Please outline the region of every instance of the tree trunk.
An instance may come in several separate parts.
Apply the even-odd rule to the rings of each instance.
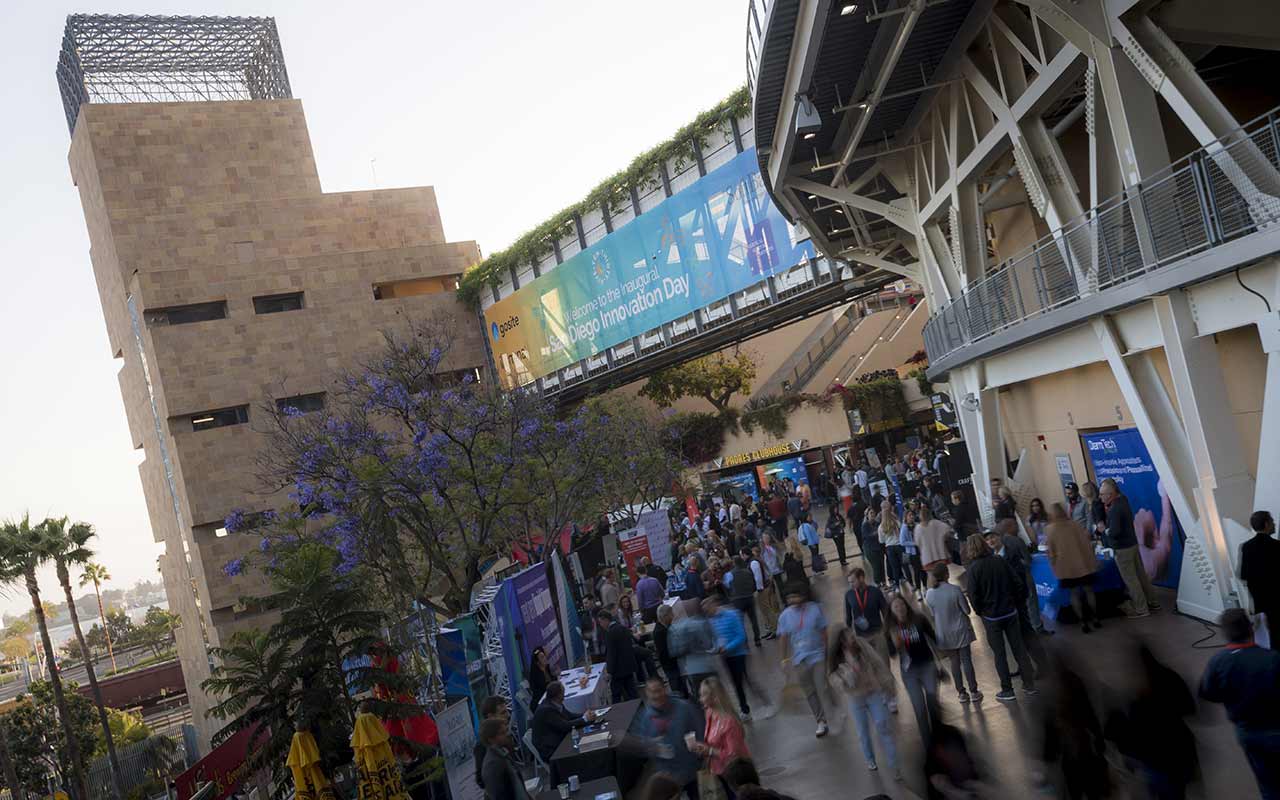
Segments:
[[[33,606],[34,613],[41,638],[55,701],[63,731],[67,741],[68,754],[72,762],[70,772],[72,776],[70,783],[76,800],[89,800],[92,796],[88,793],[84,762],[71,720],[69,710],[58,669],[38,586],[34,566],[30,566],[25,573],[25,580]]]
[[[95,577],[94,582],[95,594],[99,609],[100,619],[109,655],[112,665],[112,670],[113,674],[118,671],[114,655],[113,648],[106,621],[104,608],[101,597],[99,584]]]
[[[124,800],[125,794],[121,770],[102,695],[95,672],[92,656],[84,638],[73,596],[68,568],[65,562],[60,561],[56,563],[57,576],[61,584],[66,598],[72,626],[82,653],[85,657],[85,666],[87,677],[102,729],[106,746],[116,800]]]
[[[0,759],[2,763],[5,780],[13,800],[25,800],[25,791],[18,780],[9,744],[7,725],[0,719]]]

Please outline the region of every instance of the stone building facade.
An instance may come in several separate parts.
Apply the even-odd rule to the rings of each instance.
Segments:
[[[286,400],[301,408],[319,408],[339,375],[379,349],[384,329],[404,328],[410,319],[452,317],[461,322],[447,368],[472,369],[485,363],[484,343],[473,312],[457,303],[453,290],[462,271],[480,257],[475,242],[447,242],[432,187],[324,194],[321,188],[301,103],[293,98],[249,101],[83,104],[75,123],[69,162],[83,205],[111,354],[122,362],[119,378],[132,444],[146,454],[139,468],[154,536],[165,548],[159,562],[172,610],[182,617],[178,648],[199,736],[206,744],[218,721],[204,718],[209,702],[198,688],[211,669],[208,649],[225,643],[232,631],[270,623],[237,602],[266,590],[260,577],[251,572],[228,578],[222,567],[257,545],[258,537],[225,533],[222,522],[232,509],[258,510],[278,505],[286,498],[262,494],[255,468],[272,406]]]

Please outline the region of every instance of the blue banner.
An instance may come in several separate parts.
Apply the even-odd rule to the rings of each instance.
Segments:
[[[815,256],[813,244],[796,233],[766,193],[753,150],[747,150],[524,286],[485,310],[486,327],[503,382],[510,389],[599,353],[720,300]]]
[[[1082,435],[1097,481],[1112,478],[1127,499],[1134,514],[1134,523],[1143,562],[1153,583],[1164,587],[1178,588],[1185,537],[1140,434],[1136,428],[1108,432]]]

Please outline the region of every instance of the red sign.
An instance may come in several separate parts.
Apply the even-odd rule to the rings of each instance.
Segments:
[[[257,728],[242,730],[234,735],[175,779],[178,796],[178,800],[188,800],[204,783],[213,782],[217,787],[210,800],[223,800],[233,794],[250,775],[249,755],[265,745],[265,736],[255,736]]]
[[[648,538],[641,529],[631,530],[619,533],[619,545],[630,579],[633,590],[638,581],[638,563],[642,557],[652,558]]]
[[[685,504],[686,513],[690,523],[693,523],[699,514],[696,498],[692,495],[686,495]]]

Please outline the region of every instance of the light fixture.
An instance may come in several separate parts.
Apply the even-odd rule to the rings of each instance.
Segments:
[[[796,94],[795,131],[807,140],[814,138],[821,129],[822,125],[821,117],[808,96],[804,94]]]
[[[855,276],[851,265],[847,262],[842,265],[839,275],[841,280],[851,280]]]
[[[203,424],[213,422],[214,418],[211,416],[206,416],[208,417],[194,418],[192,420],[192,424]]]
[[[815,201],[817,200],[817,196],[813,194],[809,194],[807,198],[811,201]]]
[[[840,207],[837,207],[833,210],[837,213],[844,214],[844,210]]]
[[[856,12],[858,8],[858,3],[848,3],[843,6],[840,12],[841,16],[846,16],[852,14]]]

